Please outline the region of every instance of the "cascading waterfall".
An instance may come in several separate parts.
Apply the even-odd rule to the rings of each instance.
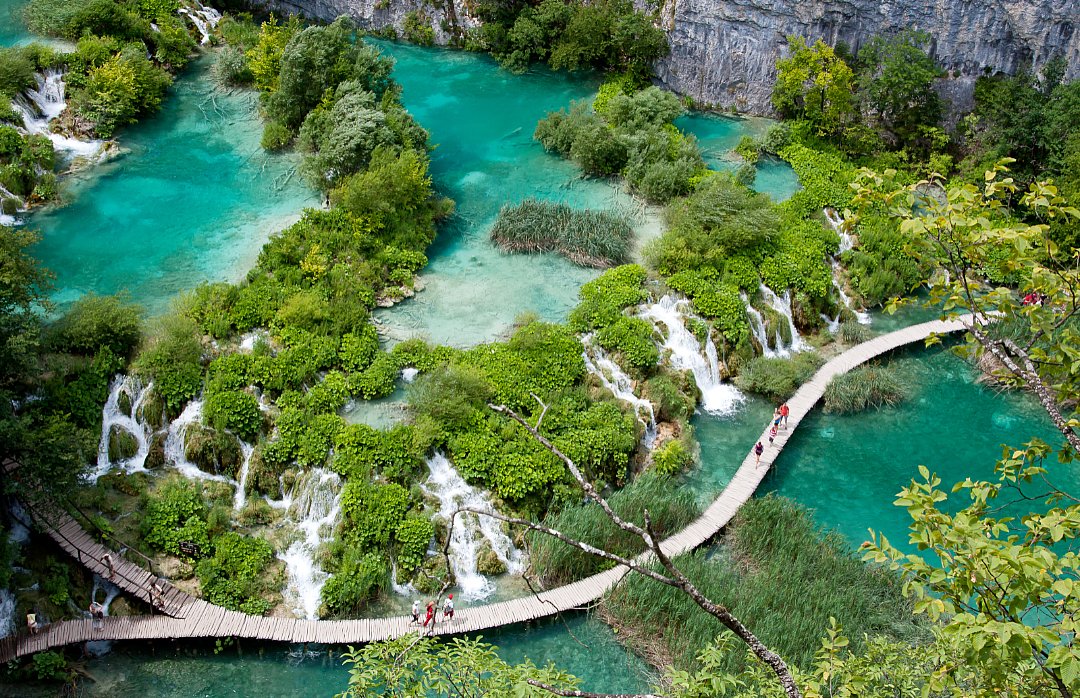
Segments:
[[[806,350],[808,346],[799,334],[794,322],[792,312],[790,290],[786,290],[783,296],[779,296],[763,283],[759,287],[760,292],[770,307],[777,311],[787,322],[791,336],[791,345],[784,346],[782,339],[778,336],[776,350],[781,356]]]
[[[732,385],[721,382],[716,348],[710,337],[707,341],[704,350],[694,335],[686,328],[685,319],[693,317],[689,310],[689,301],[665,294],[657,303],[644,306],[640,316],[666,327],[666,337],[663,348],[670,352],[670,362],[674,368],[691,371],[702,394],[702,408],[710,414],[730,414],[746,397]]]
[[[63,72],[54,68],[37,75],[37,89],[29,89],[11,101],[12,108],[22,117],[26,131],[31,134],[45,135],[51,140],[57,150],[72,156],[92,157],[100,151],[103,142],[96,140],[84,141],[51,132],[48,124],[66,109],[66,86],[63,79]]]
[[[411,582],[402,585],[397,582],[397,569],[396,562],[391,558],[391,568],[390,575],[391,588],[394,593],[402,596],[412,598],[418,596],[419,592]]]
[[[321,591],[329,575],[320,568],[315,558],[320,546],[330,538],[341,513],[340,497],[342,488],[342,479],[334,473],[320,468],[313,468],[297,481],[287,514],[302,535],[278,558],[285,562],[287,570],[287,581],[284,597],[297,616],[308,619],[317,619],[321,600]]]
[[[108,398],[103,408],[101,434],[97,459],[97,467],[90,477],[93,482],[114,467],[119,467],[129,473],[144,470],[144,463],[149,450],[149,444],[152,431],[151,427],[139,418],[140,408],[153,387],[152,381],[144,387],[136,376],[117,375],[112,382]],[[109,456],[110,435],[114,427],[121,429],[135,438],[138,447],[135,455],[115,463],[111,462]],[[125,414],[119,405],[121,396],[126,397],[130,405],[130,414]]]
[[[205,45],[209,43],[211,38],[211,29],[215,27],[222,17],[221,13],[215,9],[207,7],[197,0],[194,1],[195,9],[181,8],[177,12],[186,16],[196,28],[199,32],[201,36],[200,44]]]
[[[866,325],[871,324],[872,319],[870,314],[857,308],[850,297],[846,293],[841,282],[841,275],[842,267],[838,260],[832,259],[832,283],[843,305],[853,313],[858,323]],[[827,316],[823,316],[829,326],[830,331],[834,332],[838,329],[840,322],[840,315],[838,314],[836,318],[830,320]]]
[[[10,530],[8,534],[8,545],[23,546],[29,541],[30,534],[29,529],[30,520],[22,506],[16,500],[10,500],[8,510],[9,514]],[[3,587],[0,591],[0,638],[12,634],[16,631],[15,623],[16,599],[14,593]]]
[[[0,590],[0,637],[5,637],[14,634],[16,630],[14,622],[16,603],[14,593],[5,588]]]
[[[638,418],[645,426],[643,442],[647,449],[651,449],[654,444],[657,433],[657,425],[653,406],[650,401],[639,397],[633,392],[631,379],[602,349],[592,343],[592,333],[581,337],[584,347],[583,358],[588,372],[598,377],[604,387],[611,391],[617,399],[627,402],[633,407]]]
[[[826,207],[823,211],[826,220],[829,227],[837,233],[840,239],[840,243],[838,252],[842,253],[852,249],[854,242],[852,236],[844,230],[844,219],[836,210],[830,207]]]
[[[761,312],[754,307],[744,292],[739,294],[745,306],[752,335],[761,347],[763,355],[770,358],[790,355],[783,348],[779,336],[770,342],[768,335],[765,320]]]
[[[247,482],[249,474],[251,458],[255,447],[242,440],[239,440],[242,453],[242,462],[238,474],[238,478],[236,490],[234,496],[234,510],[238,511],[244,507],[247,498],[246,494]]]
[[[523,556],[501,528],[501,523],[493,517],[465,513],[456,515],[450,534],[449,553],[451,567],[463,599],[472,600],[487,598],[495,589],[494,583],[477,571],[478,552],[484,538],[489,543],[495,554],[506,566],[509,573],[520,573],[524,567]],[[464,507],[493,513],[495,509],[489,497],[483,492],[470,487],[443,454],[437,453],[426,461],[431,476],[421,487],[426,492],[440,501],[439,515],[449,524],[453,513]]]
[[[164,445],[165,460],[178,470],[181,474],[190,479],[212,480],[238,485],[235,481],[223,476],[205,472],[194,463],[187,459],[185,445],[187,431],[190,426],[201,421],[203,404],[202,400],[191,400],[179,416],[169,425]]]

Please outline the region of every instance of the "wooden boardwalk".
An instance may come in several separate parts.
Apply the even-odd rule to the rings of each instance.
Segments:
[[[357,644],[395,638],[417,629],[408,616],[335,621],[321,621],[253,616],[221,608],[166,584],[163,615],[105,618],[95,630],[90,619],[57,622],[46,626],[33,636],[23,632],[0,639],[0,662],[58,646],[96,640],[164,639],[212,637],[241,637],[294,643]],[[788,425],[765,450],[759,465],[751,451],[726,487],[698,520],[661,543],[668,556],[691,551],[717,534],[756,490],[796,428],[822,396],[828,383],[836,376],[894,349],[925,340],[928,336],[965,330],[969,317],[923,323],[892,332],[856,346],[830,360],[788,400],[790,411]],[[437,626],[437,634],[468,633],[544,617],[593,603],[629,572],[623,566],[532,596],[457,610],[454,622]],[[85,567],[106,577],[107,573],[101,557],[109,551],[66,514],[54,513],[42,522],[49,535]],[[112,550],[115,570],[112,581],[126,591],[149,603],[153,575]],[[760,441],[767,443],[767,424]]]

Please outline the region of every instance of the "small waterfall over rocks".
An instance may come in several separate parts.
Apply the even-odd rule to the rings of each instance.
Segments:
[[[217,9],[207,7],[197,0],[194,0],[195,8],[191,9],[187,8],[180,8],[177,12],[187,17],[190,22],[194,25],[201,35],[200,45],[205,45],[209,43],[211,39],[211,31],[223,17]]]
[[[836,256],[832,258],[832,282],[840,300],[845,307],[852,311],[860,324],[871,324],[871,316],[866,312],[856,308],[851,299],[844,291],[841,274],[842,267]],[[823,211],[824,216],[830,228],[836,232],[840,239],[838,255],[853,249],[854,239],[844,228],[845,222],[842,216],[834,209],[827,206]],[[840,321],[839,313],[836,318],[831,319],[824,315],[821,316],[826,322],[830,331],[835,333],[839,327]]]
[[[8,503],[10,530],[8,534],[8,543],[20,546],[24,545],[29,541],[30,533],[29,526],[31,521],[22,506],[17,500],[11,499]],[[17,629],[15,622],[16,601],[15,594],[6,588],[0,588],[0,638],[13,634]]]
[[[236,482],[223,476],[205,472],[187,458],[185,444],[187,431],[190,426],[201,422],[203,404],[202,400],[191,400],[177,418],[169,424],[164,445],[165,460],[187,478],[197,480],[201,479],[224,482],[236,485]]]
[[[478,600],[488,597],[495,589],[494,583],[477,571],[478,552],[485,539],[495,554],[506,566],[509,573],[520,573],[524,568],[523,556],[501,528],[501,522],[492,517],[465,513],[454,518],[454,524],[450,533],[449,555],[451,567],[462,596],[465,600]],[[470,487],[443,454],[437,453],[426,461],[431,476],[421,487],[428,494],[437,498],[440,503],[439,515],[449,524],[453,513],[463,507],[482,511],[495,512],[494,506],[486,493]]]
[[[243,508],[247,500],[247,496],[246,492],[251,460],[255,447],[239,438],[240,447],[242,452],[242,459],[241,466],[238,472],[237,485],[234,497],[234,510],[238,511]]]
[[[93,578],[93,583],[90,597],[92,602],[97,601],[101,603],[104,617],[108,617],[111,604],[121,591],[119,587],[95,574]],[[110,652],[114,642],[108,640],[94,640],[86,643],[86,653],[92,657],[99,657]],[[90,617],[90,613],[84,610],[84,616]],[[103,594],[105,599],[98,601],[99,596]]]
[[[61,70],[50,69],[37,75],[37,89],[29,89],[11,101],[12,108],[23,118],[25,130],[29,133],[44,135],[50,139],[57,150],[70,156],[92,157],[99,153],[103,144],[100,140],[84,141],[51,132],[48,124],[66,109],[66,87]]]
[[[739,293],[746,309],[751,332],[754,338],[761,347],[764,356],[770,358],[788,355],[782,344],[782,340],[778,337],[772,340],[769,338],[765,320],[761,312],[754,307],[745,293]]]
[[[716,347],[711,338],[707,339],[704,349],[692,332],[687,329],[684,320],[695,317],[689,312],[689,300],[677,299],[671,295],[665,295],[658,302],[644,306],[640,315],[658,326],[662,324],[666,329],[663,349],[670,351],[670,364],[677,369],[691,371],[702,394],[702,409],[711,414],[731,414],[746,397],[732,385],[721,381]]]
[[[287,515],[302,535],[278,558],[285,562],[287,570],[287,580],[284,598],[298,617],[316,620],[321,602],[321,589],[330,575],[323,571],[316,560],[319,547],[330,539],[341,512],[342,479],[336,473],[320,468],[313,468],[298,479],[293,492],[288,498]]]
[[[580,337],[584,346],[583,357],[587,371],[597,377],[605,388],[611,391],[617,399],[627,402],[633,407],[638,418],[645,426],[645,433],[643,437],[643,443],[647,449],[652,449],[657,435],[657,425],[653,406],[650,401],[639,397],[633,392],[631,379],[614,360],[610,358],[602,348],[592,343],[592,333]]]
[[[785,291],[783,296],[779,296],[762,282],[759,287],[760,292],[767,303],[786,320],[791,336],[791,342],[786,347],[778,335],[776,351],[778,355],[783,356],[807,350],[808,346],[799,334],[793,319],[790,289]]]
[[[14,634],[16,630],[14,618],[16,607],[16,600],[13,592],[5,588],[0,590],[0,637],[4,637]]]
[[[822,210],[828,226],[837,233],[840,239],[840,243],[838,253],[843,253],[853,248],[854,241],[851,235],[845,231],[844,226],[845,222],[841,214],[831,207],[827,207]]]
[[[103,409],[101,435],[98,451],[97,466],[90,478],[93,483],[113,467],[118,467],[128,473],[145,470],[145,463],[153,430],[140,416],[140,409],[153,387],[152,382],[144,386],[137,377],[118,374],[111,383],[109,395]],[[109,447],[113,430],[121,430],[135,439],[138,451],[132,456],[115,462],[110,461]],[[123,397],[127,405],[127,409],[122,408],[120,403]]]

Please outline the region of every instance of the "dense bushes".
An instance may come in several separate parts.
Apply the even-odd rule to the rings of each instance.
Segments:
[[[633,234],[633,229],[628,218],[604,211],[576,210],[565,204],[538,200],[529,198],[514,206],[508,204],[503,206],[490,234],[493,241],[506,251],[531,253],[549,251],[557,251],[581,266],[606,267],[628,261]]]
[[[737,386],[742,390],[759,394],[775,402],[780,402],[790,398],[801,385],[811,378],[815,371],[823,364],[823,360],[814,352],[800,352],[789,358],[778,358],[756,357],[743,366],[735,381]]]
[[[108,347],[117,357],[129,358],[139,343],[141,336],[139,309],[135,306],[128,304],[119,296],[100,296],[89,294],[75,302],[67,312],[49,328],[49,345],[53,350],[83,354],[92,354],[103,346]]]
[[[143,538],[151,545],[158,549],[177,556],[181,554],[178,542],[183,541],[194,543],[204,552],[210,550],[206,519],[207,509],[195,485],[185,480],[170,480],[148,497],[143,518]]]
[[[197,572],[203,597],[214,604],[253,615],[262,615],[271,609],[271,604],[265,597],[269,590],[265,580],[266,571],[274,559],[272,547],[264,540],[227,531],[214,539],[214,555],[199,562]]]
[[[570,109],[552,113],[538,123],[534,136],[547,149],[572,159],[590,175],[603,176],[622,174],[636,191],[650,201],[662,203],[691,190],[691,178],[702,173],[705,167],[694,139],[681,133],[671,122],[682,112],[682,106],[677,97],[656,87],[651,87],[628,95],[620,89],[605,99],[603,113],[595,111],[585,102],[573,102]]]
[[[667,52],[668,46],[664,32],[646,15],[637,11],[629,0],[603,0],[587,3],[579,1],[545,0],[536,5],[520,2],[500,2],[496,0],[480,0],[471,11],[481,22],[480,41],[501,64],[520,73],[536,62],[546,61],[555,69],[573,70],[594,68],[629,72],[641,80],[652,75],[652,63]]]

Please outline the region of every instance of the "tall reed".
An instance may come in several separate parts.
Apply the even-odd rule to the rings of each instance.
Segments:
[[[633,228],[628,218],[611,212],[573,209],[566,204],[528,198],[516,205],[504,205],[491,231],[491,239],[505,251],[531,253],[557,251],[578,265],[601,268],[617,265],[630,261]]]
[[[906,398],[906,390],[894,368],[878,365],[859,366],[845,374],[834,377],[827,386],[824,395],[824,408],[826,412],[844,414],[857,412],[869,408],[876,408],[886,405],[890,406],[898,404]]]

